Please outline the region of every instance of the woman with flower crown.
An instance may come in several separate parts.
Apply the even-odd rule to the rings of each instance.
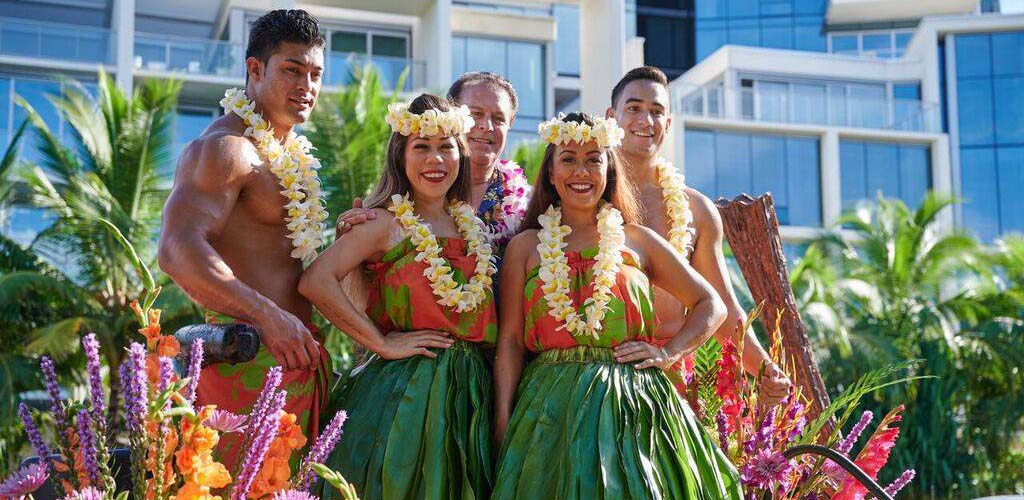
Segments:
[[[361,499],[487,499],[492,485],[491,414],[491,375],[479,345],[494,343],[497,334],[491,282],[496,269],[487,230],[468,204],[470,179],[465,133],[474,122],[465,106],[457,108],[437,96],[423,93],[409,104],[392,106],[386,119],[393,129],[384,173],[366,203],[377,215],[344,234],[306,270],[298,288],[330,321],[375,354],[333,394],[333,406],[349,411],[345,442],[334,450],[327,463],[354,484]],[[339,282],[352,271],[367,273],[372,280],[366,314],[357,310]],[[335,498],[336,491],[323,491],[323,498]]]
[[[495,253],[499,258],[504,247],[517,231],[529,199],[531,187],[521,167],[514,162],[501,159],[511,126],[514,122],[519,106],[517,94],[511,83],[502,76],[488,72],[471,72],[461,75],[448,89],[448,98],[457,104],[467,106],[474,120],[474,125],[467,135],[471,161],[472,182],[470,202],[477,214],[487,226],[494,239]],[[374,217],[373,211],[365,208],[353,208],[338,217],[337,232],[343,234],[355,226]]]
[[[738,475],[723,453],[704,432],[693,413],[677,393],[665,373],[680,357],[689,339],[714,331],[725,317],[724,306],[711,287],[656,233],[638,224],[637,206],[614,150],[624,133],[613,120],[576,113],[540,125],[541,137],[549,143],[520,234],[511,240],[505,254],[499,292],[502,299],[499,337],[495,364],[496,438],[503,443],[492,498],[740,499],[742,495]],[[691,309],[685,327],[664,347],[653,346],[654,322],[652,283],[666,290]],[[523,370],[526,349],[537,355]]]

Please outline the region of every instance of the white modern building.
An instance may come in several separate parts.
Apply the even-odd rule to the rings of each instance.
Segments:
[[[764,23],[781,16],[761,16],[758,43],[722,44],[671,83],[676,114],[674,152],[677,164],[684,165],[689,184],[711,195],[731,197],[742,192],[773,192],[785,239],[795,242],[832,225],[841,213],[861,201],[883,195],[916,206],[927,189],[953,194],[964,202],[943,216],[946,228],[963,227],[986,239],[1024,230],[1024,200],[1016,194],[1024,187],[1024,21],[1024,16],[981,12],[983,6],[972,0],[909,2],[894,0],[831,0],[823,13],[822,38],[817,48],[779,47]],[[701,14],[697,13],[698,52],[701,48]],[[727,35],[741,38],[750,35],[731,31]],[[760,13],[772,3],[761,0]]]

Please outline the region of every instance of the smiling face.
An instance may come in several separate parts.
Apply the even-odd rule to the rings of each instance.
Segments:
[[[561,201],[563,207],[580,210],[592,209],[599,203],[607,186],[607,176],[609,165],[607,149],[599,147],[595,140],[582,144],[572,142],[556,147],[550,173],[550,181]]]
[[[405,172],[414,193],[417,197],[432,198],[444,198],[455,182],[459,174],[459,166],[460,154],[456,139],[452,137],[431,136],[422,138],[418,137],[411,138],[406,142],[405,157]]]
[[[324,67],[322,47],[290,42],[281,42],[265,64],[257,57],[249,57],[246,62],[249,79],[248,85],[249,94],[259,103],[260,111],[266,119],[276,126],[290,127],[304,123],[308,120],[315,104],[321,87],[321,79]]]
[[[660,150],[671,124],[669,113],[669,95],[665,86],[650,80],[637,80],[631,82],[624,87],[614,109],[609,109],[607,114],[616,119],[626,132],[620,150],[628,156],[651,157],[656,156]]]
[[[468,142],[471,153],[471,161],[474,166],[488,166],[494,164],[499,158],[503,150],[513,117],[512,104],[508,94],[494,85],[483,83],[476,83],[464,87],[459,96],[459,104],[468,106],[475,122],[473,128],[467,135]]]

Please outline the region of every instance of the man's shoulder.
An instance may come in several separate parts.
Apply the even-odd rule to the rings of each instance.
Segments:
[[[251,169],[253,161],[257,153],[252,143],[242,134],[227,127],[218,127],[215,123],[200,136],[187,145],[179,160],[179,170],[190,171],[195,175],[203,177],[211,176],[220,178],[233,173],[242,174],[248,173]]]
[[[716,205],[708,196],[694,188],[687,186],[685,189],[687,197],[695,223],[699,225],[703,221],[715,218],[718,214]]]

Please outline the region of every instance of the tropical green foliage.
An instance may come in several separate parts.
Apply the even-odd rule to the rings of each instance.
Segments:
[[[514,152],[513,159],[523,170],[528,181],[533,184],[536,179],[541,166],[546,148],[546,144],[537,140],[536,142],[528,142],[520,143]]]
[[[148,81],[140,84],[132,95],[125,95],[108,75],[100,72],[96,97],[76,82],[67,82],[61,95],[49,96],[55,110],[74,132],[72,141],[57,135],[25,100],[17,100],[27,113],[31,131],[38,137],[40,164],[20,164],[13,175],[5,175],[4,191],[18,194],[8,201],[22,206],[45,210],[55,218],[54,224],[41,232],[27,249],[5,244],[0,272],[0,304],[4,304],[1,321],[16,323],[17,327],[3,330],[2,343],[19,345],[19,349],[3,352],[24,364],[25,356],[50,355],[63,367],[76,367],[69,374],[75,379],[82,363],[76,352],[81,333],[94,332],[101,338],[108,366],[116,368],[124,354],[122,348],[139,328],[127,304],[141,293],[142,285],[132,270],[132,261],[101,220],[110,220],[140,252],[141,258],[152,265],[155,258],[155,241],[170,179],[158,173],[170,159],[170,129],[180,85],[171,81]],[[167,284],[159,306],[166,312],[165,323],[170,327],[195,319],[195,309],[175,286]],[[23,388],[4,384],[0,397],[10,401]],[[35,376],[15,377],[25,384],[34,384]],[[4,411],[13,411],[14,404],[4,404]]]
[[[383,88],[379,74],[371,66],[367,66],[364,70],[354,75],[352,84],[336,93],[321,96],[310,121],[307,137],[316,149],[314,153],[323,165],[320,174],[324,189],[328,213],[335,216],[351,208],[355,198],[364,196],[375,184],[385,164],[387,146],[391,133],[390,127],[385,121],[388,106],[399,98],[397,91],[387,93]],[[400,78],[395,88],[403,88],[407,70]]]
[[[1006,473],[1008,463],[1020,463],[1024,407],[1024,326],[1019,318],[1024,308],[1020,293],[1024,244],[1016,237],[991,250],[966,234],[939,231],[941,216],[954,201],[932,193],[913,212],[899,201],[881,199],[842,217],[838,224],[851,234],[834,234],[814,240],[790,277],[803,315],[812,333],[824,379],[835,395],[866,371],[916,359],[923,360],[915,374],[936,377],[905,386],[894,386],[877,394],[872,406],[882,412],[904,402],[907,408],[892,471],[915,467],[919,476],[911,485],[913,497],[967,497],[1024,489],[1024,470]]]

